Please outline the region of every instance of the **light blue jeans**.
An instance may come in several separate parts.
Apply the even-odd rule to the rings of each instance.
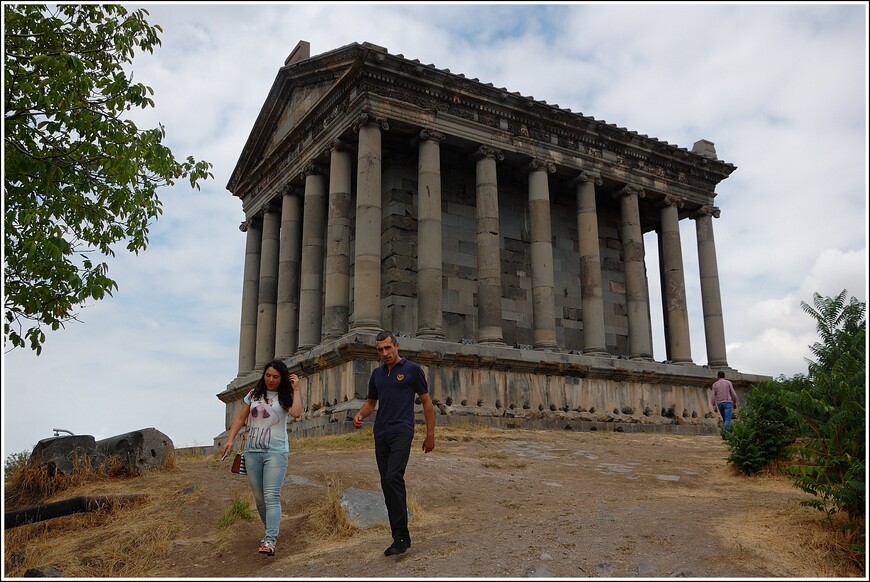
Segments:
[[[718,405],[719,411],[723,419],[724,428],[726,429],[730,428],[731,420],[732,419],[733,403],[729,402],[720,402]]]
[[[245,451],[245,461],[247,473],[254,497],[259,515],[265,527],[265,541],[275,544],[278,536],[281,517],[281,507],[280,496],[288,464],[288,452]]]

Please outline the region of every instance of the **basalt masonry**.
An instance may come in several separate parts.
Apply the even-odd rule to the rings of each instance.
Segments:
[[[709,406],[709,387],[723,368],[739,393],[766,377],[739,372],[728,365],[713,223],[720,216],[714,187],[737,168],[717,158],[713,142],[701,139],[689,150],[400,55],[364,41],[311,57],[309,43],[301,41],[280,68],[226,188],[243,203],[245,244],[238,374],[217,397],[226,404],[226,428],[266,363],[277,356],[303,378],[304,416],[289,426],[292,433],[343,432],[366,395],[369,373],[378,363],[373,340],[381,329],[395,332],[402,354],[425,366],[440,423],[473,422],[491,425],[616,430],[716,431],[719,420]],[[644,233],[657,233],[666,359],[654,361]],[[679,221],[695,222],[703,313],[688,312],[682,252]],[[699,358],[690,352],[689,318],[703,318],[707,354]]]

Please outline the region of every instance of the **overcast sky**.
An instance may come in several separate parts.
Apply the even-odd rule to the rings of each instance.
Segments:
[[[714,224],[729,365],[742,372],[775,376],[805,373],[810,344],[818,340],[813,320],[800,309],[801,300],[811,304],[814,291],[829,297],[843,291],[866,302],[868,167],[867,4],[678,4],[369,4],[148,4],[149,22],[162,26],[162,46],[134,60],[134,80],[153,87],[156,108],[135,115],[140,129],[165,125],[168,145],[180,160],[190,155],[213,162],[215,179],[196,192],[184,184],[160,191],[165,213],[151,228],[149,248],[138,256],[119,253],[108,271],[120,287],[113,297],[88,305],[66,329],[48,335],[41,357],[20,348],[3,355],[3,456],[29,449],[59,428],[103,438],[151,426],[169,435],[177,447],[209,444],[224,428],[224,405],[215,397],[236,377],[245,235],[237,228],[244,218],[240,202],[225,187],[280,66],[300,40],[309,41],[313,56],[355,42],[370,42],[402,55],[689,149],[701,138],[714,142],[718,157],[738,168],[716,188],[721,216]],[[694,362],[706,365],[694,221],[683,220],[681,230]],[[646,238],[656,360],[665,359],[655,238]]]

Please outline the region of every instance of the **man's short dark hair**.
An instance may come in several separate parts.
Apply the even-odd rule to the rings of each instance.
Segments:
[[[718,370],[717,377],[720,378],[725,378],[725,372],[720,370],[719,372]]]
[[[375,339],[377,342],[384,341],[390,339],[392,344],[396,344],[396,339],[393,333],[389,331],[382,331],[377,335]]]

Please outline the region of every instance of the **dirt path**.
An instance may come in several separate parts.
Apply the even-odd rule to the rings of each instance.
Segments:
[[[453,429],[440,432],[435,452],[423,456],[418,435],[406,475],[414,515],[411,522],[412,546],[406,554],[388,558],[382,555],[390,541],[388,527],[378,526],[359,530],[347,539],[324,539],[314,534],[308,515],[328,497],[329,483],[380,491],[372,448],[328,451],[293,450],[282,500],[284,512],[276,557],[266,557],[255,553],[263,529],[260,523],[240,523],[222,532],[215,526],[234,496],[249,494],[246,479],[228,472],[228,464],[211,460],[183,461],[172,475],[179,492],[186,491],[179,503],[182,534],[172,543],[170,575],[176,577],[567,577],[822,577],[831,575],[806,546],[802,535],[820,515],[797,504],[805,495],[783,478],[734,476],[726,464],[727,450],[720,437],[561,431],[464,431]]]

